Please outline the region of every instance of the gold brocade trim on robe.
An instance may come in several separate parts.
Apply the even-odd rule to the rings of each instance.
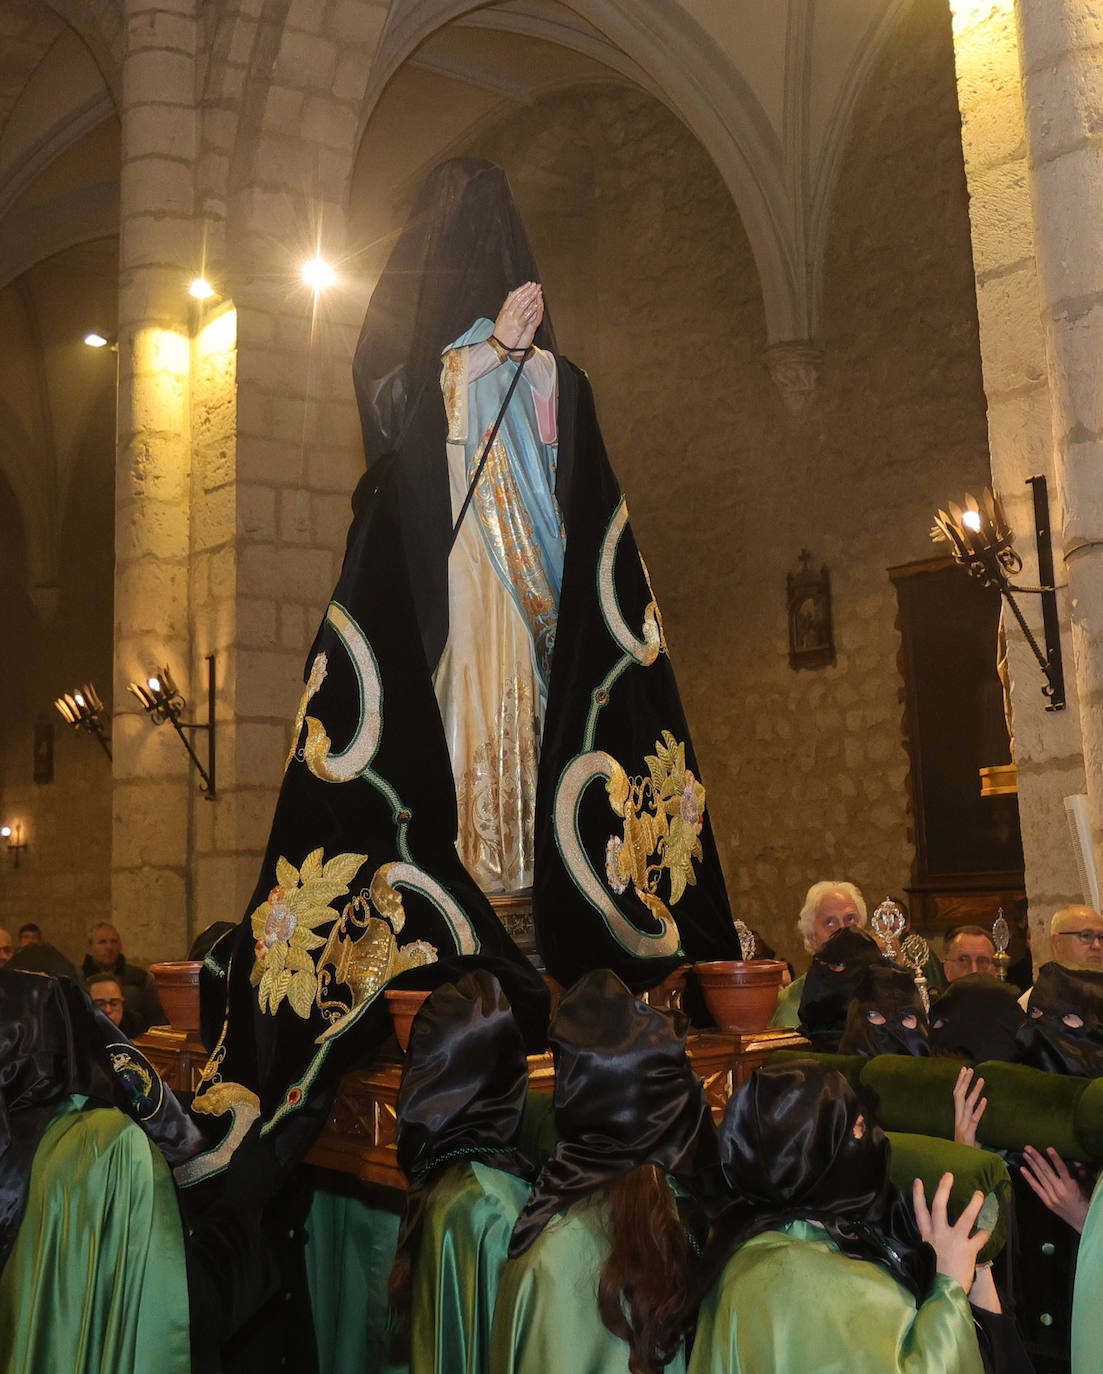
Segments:
[[[468,435],[468,384],[467,347],[450,349],[442,355],[442,367],[440,383],[447,419],[447,442],[452,443],[465,443]]]
[[[506,568],[533,641],[537,666],[543,682],[548,683],[556,630],[558,609],[534,534],[531,519],[521,498],[504,443],[498,439],[492,446],[483,474],[475,491],[474,502],[482,528],[497,559]],[[469,461],[468,481],[474,477],[474,463]],[[479,451],[489,436],[488,430]]]
[[[486,740],[475,752],[473,765],[465,771],[457,786],[459,833],[457,846],[465,866],[484,890],[518,890],[531,884],[539,731],[530,684],[514,677],[508,683],[500,706],[495,737]],[[503,755],[515,763],[514,771],[503,772],[500,761]]]

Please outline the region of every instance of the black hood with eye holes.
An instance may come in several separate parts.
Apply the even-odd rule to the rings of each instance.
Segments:
[[[1052,1072],[1088,1077],[1103,1077],[1103,971],[1073,970],[1051,961],[1041,968],[1031,993],[1026,1023],[1017,1033],[1018,1061]]]

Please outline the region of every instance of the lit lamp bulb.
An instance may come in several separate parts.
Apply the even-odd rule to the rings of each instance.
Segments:
[[[107,347],[109,342],[108,338],[98,331],[91,331],[83,337],[83,343],[88,347],[97,349]]]
[[[963,511],[961,519],[963,525],[975,532],[981,529],[982,520],[979,512],[971,509],[967,509]]]
[[[0,827],[0,838],[9,839],[12,833],[11,826],[5,825]]]
[[[160,680],[156,677],[151,677],[147,679],[147,685],[150,690],[155,693],[159,693],[161,689]]]
[[[197,300],[207,300],[214,296],[215,292],[213,287],[204,277],[198,277],[191,282],[188,290],[190,296]]]
[[[304,283],[316,292],[333,284],[336,278],[333,269],[322,258],[318,257],[305,263],[302,269],[302,276]]]

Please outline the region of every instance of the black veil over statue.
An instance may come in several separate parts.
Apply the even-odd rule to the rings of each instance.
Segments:
[[[494,320],[510,290],[541,278],[504,171],[490,162],[460,157],[439,165],[429,174],[372,295],[357,346],[353,371],[367,466],[363,487],[370,490],[378,479],[377,464],[392,455],[399,455],[400,507],[411,587],[430,671],[437,664],[448,632],[447,561],[452,525],[445,465],[445,413],[439,383],[441,353],[479,317]],[[533,342],[552,353],[557,348],[547,309]]]

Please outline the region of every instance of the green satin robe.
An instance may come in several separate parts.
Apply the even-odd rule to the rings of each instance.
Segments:
[[[394,1258],[404,1205],[404,1195],[400,1190],[361,1184],[349,1175],[320,1170],[307,1226],[306,1263],[320,1374],[406,1374],[409,1368],[406,1335],[399,1329],[388,1307],[387,1284]]]
[[[702,1305],[688,1374],[983,1374],[982,1360],[967,1297],[959,1283],[938,1274],[932,1293],[918,1310],[911,1294],[879,1264],[843,1255],[822,1229],[798,1219],[783,1230],[759,1234],[735,1251]]]
[[[514,1224],[531,1191],[528,1183],[505,1172],[467,1161],[450,1169],[435,1188],[424,1217],[414,1271],[411,1297],[410,1374],[487,1374],[492,1323],[501,1274]]]
[[[600,1271],[609,1252],[609,1235],[605,1209],[599,1204],[580,1203],[564,1216],[553,1219],[526,1253],[506,1263],[502,1273],[494,1319],[490,1356],[489,1374],[629,1374],[629,1345],[609,1331],[602,1322],[597,1303],[597,1288]],[[667,1374],[685,1374],[685,1357],[680,1351],[666,1368]]]
[[[1081,1237],[1077,1256],[1071,1326],[1071,1374],[1097,1374],[1103,1361],[1103,1174],[1096,1185]]]
[[[781,990],[776,1008],[769,1023],[771,1027],[780,1027],[794,1029],[799,1029],[799,1007],[807,974],[801,974],[787,987]]]
[[[182,1226],[170,1171],[162,1156],[138,1125],[114,1108],[84,1109],[85,1097],[66,1098],[43,1134],[34,1157],[26,1208],[14,1246],[0,1278],[0,1374],[190,1374],[189,1312]]]

